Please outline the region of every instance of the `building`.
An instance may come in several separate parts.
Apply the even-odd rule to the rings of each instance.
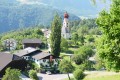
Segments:
[[[13,69],[18,69],[22,71],[24,71],[27,66],[27,63],[25,59],[24,61],[24,59],[19,57],[19,56],[12,54],[8,53],[4,53],[0,52],[0,77],[1,77],[5,74],[5,70],[9,67]]]
[[[50,37],[51,30],[47,29],[41,29],[44,34],[44,38],[45,36],[48,40]]]
[[[30,47],[26,48],[22,50],[16,52],[15,54],[23,58],[24,59],[28,60],[33,61],[37,64],[38,64],[40,68],[41,66],[44,67],[48,68],[51,67],[50,63],[52,60],[53,65],[51,66],[58,67],[58,61],[61,59],[58,57],[56,57],[50,54],[51,53],[44,52],[34,48]]]
[[[28,47],[39,48],[40,47],[42,42],[41,41],[40,39],[25,39],[22,41],[23,47],[23,49]]]
[[[61,32],[61,36],[66,39],[70,39],[71,37],[69,25],[69,19],[68,21],[69,16],[67,12],[65,12],[64,17],[63,24]]]

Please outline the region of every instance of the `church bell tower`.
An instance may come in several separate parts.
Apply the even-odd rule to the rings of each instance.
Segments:
[[[62,24],[61,36],[66,39],[70,39],[71,37],[69,26],[69,19],[68,21],[69,16],[67,12],[65,12],[64,15],[63,26]]]

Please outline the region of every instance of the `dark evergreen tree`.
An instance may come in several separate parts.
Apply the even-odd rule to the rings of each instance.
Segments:
[[[60,50],[61,36],[61,29],[62,23],[61,25],[62,21],[59,15],[57,14],[56,14],[53,21],[51,25],[51,34],[50,39],[51,43],[50,47],[51,45],[51,54],[56,55],[54,56],[59,56],[60,54]]]

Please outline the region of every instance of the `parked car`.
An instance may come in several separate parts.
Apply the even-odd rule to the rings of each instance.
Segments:
[[[49,71],[47,71],[46,74],[50,75],[53,74]]]

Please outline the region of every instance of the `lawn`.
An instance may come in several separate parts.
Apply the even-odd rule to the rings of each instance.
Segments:
[[[120,74],[118,75],[109,75],[105,76],[93,77],[87,77],[87,76],[82,80],[120,80]]]
[[[87,73],[86,77],[82,80],[120,80],[120,73],[108,72],[103,72],[105,71],[101,72],[103,71],[99,72],[91,72]],[[72,78],[71,80],[76,80]],[[70,80],[68,79],[63,79],[66,80]]]

